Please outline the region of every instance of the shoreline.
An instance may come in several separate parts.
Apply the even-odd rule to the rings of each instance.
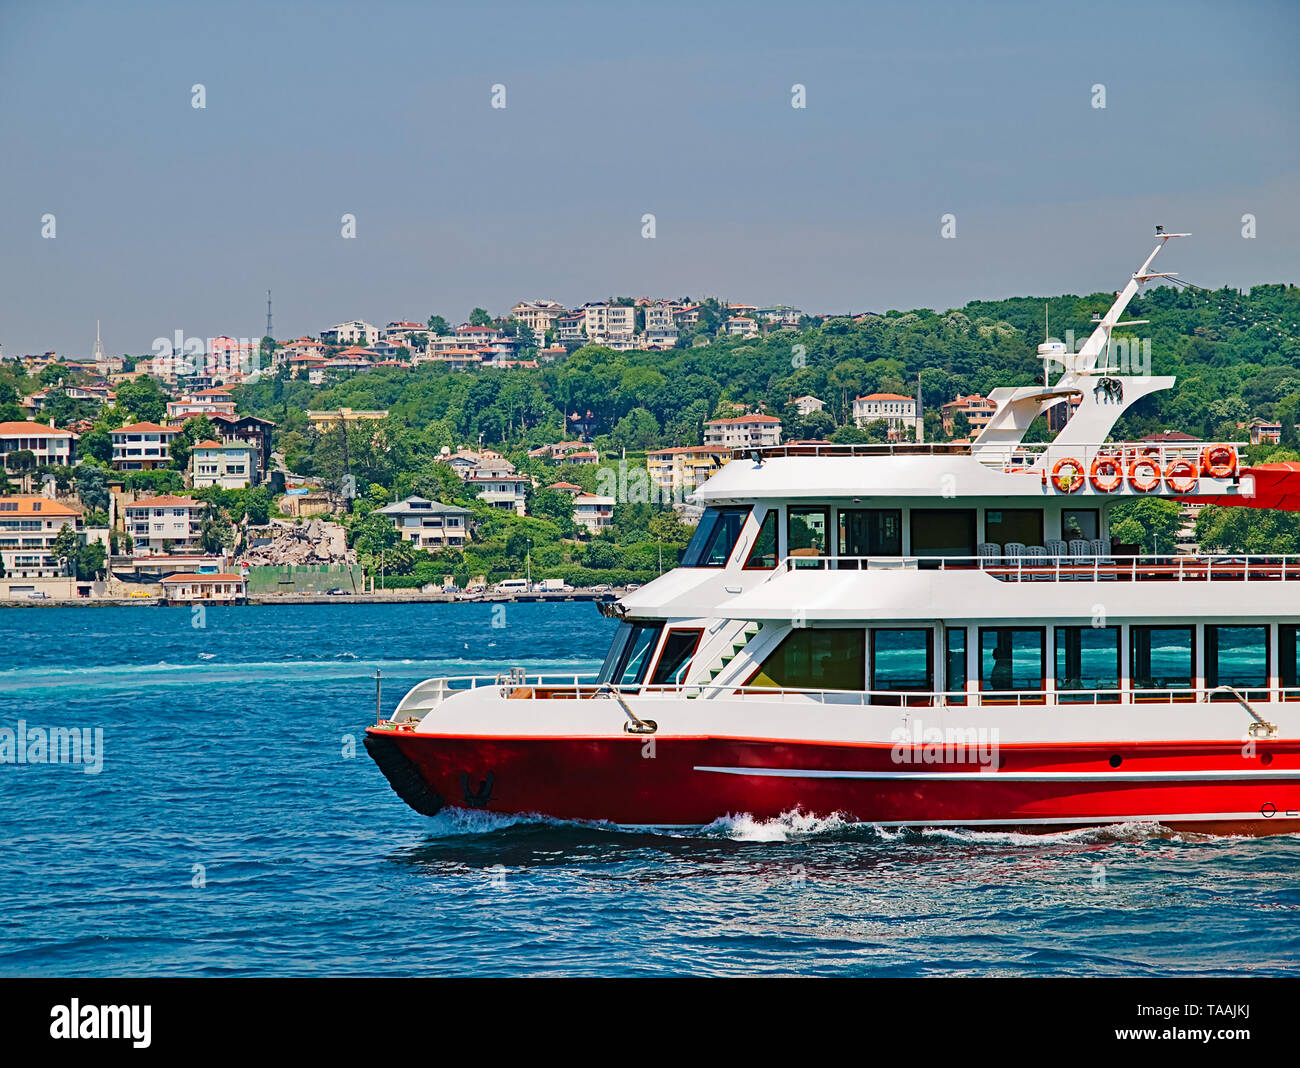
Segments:
[[[584,591],[544,593],[491,593],[470,595],[398,590],[356,594],[336,595],[313,593],[252,595],[235,602],[211,600],[169,600],[164,598],[54,597],[0,600],[0,608],[104,607],[183,607],[199,604],[217,607],[274,606],[313,604],[397,604],[420,603],[453,604],[557,603],[580,602],[596,603],[615,600],[622,591],[616,589],[613,593]]]

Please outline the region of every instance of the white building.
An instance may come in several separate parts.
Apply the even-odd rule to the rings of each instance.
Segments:
[[[70,431],[31,421],[0,422],[0,463],[6,454],[18,451],[30,451],[34,455],[37,465],[51,464],[65,466],[71,466],[75,442],[79,436]]]
[[[667,349],[675,346],[679,335],[675,315],[678,305],[674,302],[661,301],[646,306],[644,310],[645,315],[646,347],[654,349]]]
[[[589,303],[583,309],[585,330],[588,340],[599,344],[624,343],[630,348],[635,334],[636,310],[633,306],[629,306],[600,303]]]
[[[64,563],[53,555],[54,542],[65,525],[80,533],[82,528],[82,513],[79,509],[42,496],[11,496],[0,498],[0,560],[3,564],[4,579],[58,578],[66,574]]]
[[[167,466],[170,462],[169,445],[179,433],[182,427],[161,425],[148,422],[140,422],[119,428],[110,432],[112,443],[112,465],[115,469],[125,471],[154,469]]]
[[[206,440],[194,446],[191,455],[191,483],[195,489],[215,486],[225,489],[243,489],[257,484],[259,468],[256,448],[248,443],[238,441],[222,442],[214,440]]]
[[[582,342],[585,338],[584,331],[586,319],[585,312],[580,311],[557,317],[556,321],[557,337],[560,342]]]
[[[166,600],[173,602],[189,602],[236,603],[242,602],[246,595],[246,579],[241,575],[230,573],[217,573],[192,572],[170,575],[161,580]]]
[[[854,423],[859,427],[881,419],[888,424],[891,436],[910,440],[915,437],[917,425],[916,398],[892,393],[875,393],[854,399],[852,411]]]
[[[568,309],[560,303],[549,300],[535,300],[533,301],[520,301],[511,308],[511,315],[522,322],[532,330],[539,345],[543,343],[547,331],[551,329],[557,319],[568,314]]]
[[[711,420],[706,425],[704,436],[704,446],[736,449],[780,445],[782,425],[780,418],[765,414],[748,414],[735,417]]]
[[[464,480],[477,489],[477,497],[494,507],[511,508],[520,516],[526,515],[526,492],[532,481],[526,476],[484,473],[472,475]]]
[[[590,534],[598,534],[612,523],[615,498],[582,493],[574,497],[573,519],[576,525],[585,527]]]
[[[743,316],[736,316],[728,319],[725,324],[725,330],[728,335],[750,338],[758,336],[759,330],[756,320]]]
[[[823,410],[825,406],[825,402],[820,399],[810,395],[804,395],[791,402],[800,416],[806,417],[814,412]]]
[[[322,342],[344,345],[357,345],[369,347],[379,340],[381,332],[378,327],[361,320],[353,320],[322,331],[321,338]]]
[[[133,542],[133,555],[140,556],[179,553],[196,553],[200,552],[200,512],[203,505],[193,499],[170,495],[161,495],[156,497],[143,498],[126,504],[124,508],[124,525]]]

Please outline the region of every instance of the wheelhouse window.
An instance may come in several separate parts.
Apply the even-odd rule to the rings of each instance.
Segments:
[[[720,568],[724,567],[734,548],[751,509],[747,507],[706,508],[680,563],[682,567]]]
[[[668,631],[661,651],[651,676],[650,682],[652,686],[678,686],[683,683],[689,670],[690,664],[703,632],[701,629],[673,629]]]
[[[1279,668],[1280,684],[1283,690],[1282,700],[1300,700],[1300,642],[1297,637],[1300,633],[1300,626],[1293,624],[1283,624],[1278,627]]]
[[[910,514],[910,555],[920,557],[974,557],[976,553],[976,511],[972,509],[911,509]]]
[[[1041,693],[1044,684],[1045,632],[1043,628],[980,628],[981,691],[993,691],[994,696],[984,698],[985,703],[999,703],[1004,700],[1014,703],[1024,702],[1024,698],[1012,695],[1020,693],[1035,693],[1037,703],[1043,700]]]
[[[965,627],[946,628],[945,635],[945,691],[948,695],[947,700],[949,704],[966,704],[967,664],[967,632]]]
[[[642,624],[624,622],[619,628],[598,677],[598,681],[616,686],[638,686],[644,679],[649,662],[663,628],[662,623]]]
[[[747,682],[751,686],[813,690],[862,690],[865,677],[865,635],[862,629],[820,628],[799,628],[792,631],[765,659],[761,667]]]
[[[1250,687],[1269,687],[1268,625],[1207,625],[1205,629],[1206,683],[1209,688],[1225,685],[1243,691]],[[1262,693],[1246,693],[1247,698],[1264,699],[1266,695]]]
[[[1181,690],[1191,691],[1196,684],[1195,665],[1195,628],[1191,626],[1155,626],[1135,625],[1130,627],[1130,677],[1135,699],[1165,699],[1170,695],[1158,691]],[[1190,699],[1194,695],[1189,692],[1184,699]]]
[[[778,512],[777,508],[769,508],[762,521],[756,538],[744,564],[745,569],[760,569],[767,570],[774,569],[778,562],[777,531]]]
[[[792,557],[824,557],[828,550],[829,509],[824,507],[791,506],[787,510],[787,554]]]
[[[838,557],[902,556],[901,509],[840,509],[838,513]],[[838,567],[855,569],[861,566],[858,560],[841,560]]]
[[[985,523],[986,541],[1004,547],[1009,543],[1019,543],[1023,545],[1043,545],[1043,511],[1039,509],[987,509],[985,513]]]
[[[1055,685],[1060,703],[1114,702],[1119,700],[1120,670],[1120,627],[1055,627],[1056,666]],[[1077,694],[1069,691],[1086,691]]]
[[[871,691],[928,692],[933,690],[933,652],[932,633],[929,628],[872,628],[871,633]]]

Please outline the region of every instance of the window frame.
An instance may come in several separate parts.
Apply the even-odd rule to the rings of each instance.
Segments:
[[[978,684],[981,695],[981,704],[995,705],[1006,704],[1021,705],[1046,703],[1046,686],[1048,668],[1046,626],[979,626],[977,630],[978,652]],[[1037,633],[1039,638],[1040,669],[1038,690],[1019,690],[1013,686],[1004,691],[984,687],[984,634],[1000,631]],[[1000,695],[991,698],[983,696],[989,692]],[[1028,697],[1012,695],[1033,695]]]
[[[671,690],[682,687],[701,644],[704,631],[704,627],[673,627],[665,626],[653,662],[646,674],[646,689]],[[679,670],[686,669],[681,682],[664,681],[657,682],[656,677],[670,641],[674,635],[686,635],[694,633],[694,641]]]
[[[780,537],[779,508],[774,506],[768,508],[761,521],[757,521],[757,528],[753,544],[749,547],[741,570],[754,571],[767,571],[774,570],[779,567],[781,562],[780,545],[779,541]],[[772,549],[773,563],[770,567],[752,563],[769,520],[772,524],[773,549]]]

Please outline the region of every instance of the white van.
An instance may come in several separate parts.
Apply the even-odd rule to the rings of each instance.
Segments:
[[[494,592],[500,594],[528,593],[529,589],[527,579],[513,578],[504,580],[495,585]]]

